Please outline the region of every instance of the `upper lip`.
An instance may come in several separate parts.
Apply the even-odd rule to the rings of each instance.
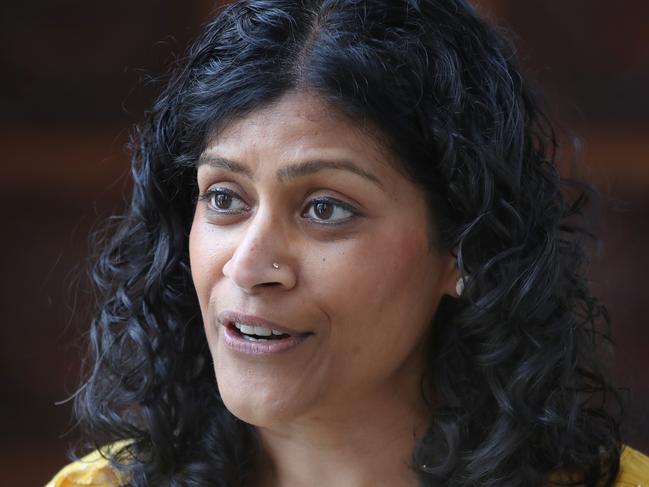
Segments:
[[[306,335],[310,333],[306,332],[301,332],[254,315],[246,314],[241,312],[229,310],[225,310],[218,314],[218,321],[225,326],[232,324],[235,322],[248,325],[262,327],[281,332],[287,334],[295,336]]]

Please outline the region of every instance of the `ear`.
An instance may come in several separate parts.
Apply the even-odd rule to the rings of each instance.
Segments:
[[[457,290],[458,281],[461,277],[460,271],[457,265],[457,260],[454,254],[450,251],[449,251],[442,254],[442,263],[440,279],[441,289],[444,294],[455,298],[459,297]]]

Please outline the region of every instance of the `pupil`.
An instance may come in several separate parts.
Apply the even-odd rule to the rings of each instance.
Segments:
[[[222,194],[217,194],[215,198],[215,202],[216,206],[222,209],[225,209],[229,208],[231,201],[231,197],[230,195],[221,193]]]
[[[327,219],[331,216],[333,209],[332,205],[326,202],[318,202],[315,206],[315,211],[319,218],[326,219]]]

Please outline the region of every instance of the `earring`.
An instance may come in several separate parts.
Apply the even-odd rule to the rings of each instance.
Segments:
[[[457,296],[460,297],[462,294],[464,290],[465,286],[465,281],[463,277],[460,277],[457,282],[455,288]]]
[[[279,269],[280,265],[279,267],[279,264],[274,262],[275,263],[272,263],[273,268],[275,269]]]

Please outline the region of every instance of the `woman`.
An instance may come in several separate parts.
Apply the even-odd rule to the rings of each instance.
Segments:
[[[243,0],[224,9],[191,48],[134,138],[132,203],[97,262],[93,277],[102,298],[90,335],[95,367],[76,397],[76,412],[91,443],[102,454],[66,467],[49,485],[215,486],[531,486],[557,483],[593,486],[649,483],[649,459],[621,445],[616,412],[618,394],[605,380],[593,352],[608,318],[603,307],[591,296],[582,273],[584,260],[578,227],[566,218],[579,213],[584,198],[570,202],[562,192],[554,162],[555,137],[516,68],[509,45],[462,0]]]

